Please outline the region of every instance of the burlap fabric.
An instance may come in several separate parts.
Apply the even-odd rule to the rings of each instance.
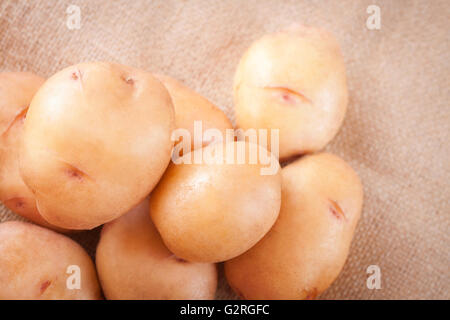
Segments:
[[[109,60],[152,71],[164,72],[181,80],[214,102],[233,119],[231,87],[233,74],[240,56],[253,40],[265,33],[282,28],[294,22],[324,27],[334,33],[341,44],[347,67],[350,96],[350,105],[343,128],[327,149],[343,157],[358,171],[365,186],[365,206],[345,268],[338,279],[321,298],[334,299],[450,298],[450,157],[449,54],[450,4],[447,0],[399,1],[386,0],[324,1],[235,0],[231,1],[31,1],[1,0],[0,5],[0,71],[31,71],[46,77],[65,67],[85,60]],[[382,289],[370,291],[366,285],[368,265],[378,265],[381,269]],[[369,30],[366,26],[367,6],[377,4],[381,10],[381,30]],[[81,29],[70,30],[66,25],[67,17],[66,9],[71,3],[81,8]],[[92,255],[99,235],[97,230],[74,235]],[[217,297],[234,298],[222,277]],[[0,206],[0,221],[18,218]]]

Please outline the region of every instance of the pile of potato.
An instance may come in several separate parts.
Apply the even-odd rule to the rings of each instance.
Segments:
[[[330,34],[320,29],[297,26],[263,37],[252,44],[240,61],[234,80],[234,97],[237,128],[245,129],[279,129],[279,150],[272,144],[265,146],[244,139],[195,141],[194,121],[202,121],[203,129],[217,129],[223,134],[234,127],[224,113],[206,99],[172,78],[108,62],[81,63],[64,69],[46,80],[29,73],[0,73],[0,199],[8,209],[36,223],[6,222],[0,224],[0,299],[183,299],[213,299],[217,285],[217,263],[224,262],[225,277],[235,292],[244,299],[311,299],[323,292],[336,279],[346,260],[354,231],[362,209],[363,189],[357,174],[339,157],[320,151],[336,134],[344,119],[348,98],[344,65],[338,44]],[[181,157],[196,157],[208,153],[223,161],[227,150],[245,150],[246,162],[178,163],[171,161],[175,144],[172,133],[177,128],[184,128],[192,133],[191,149],[182,153]],[[103,225],[94,263],[83,249],[66,235],[81,230],[91,229]],[[261,175],[264,163],[248,161],[252,152],[275,163],[275,174]],[[82,285],[74,289],[68,285],[68,266],[80,270]]]

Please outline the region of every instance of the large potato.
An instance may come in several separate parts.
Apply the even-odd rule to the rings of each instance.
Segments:
[[[146,199],[135,208],[123,216],[105,225],[102,230],[96,254],[96,263],[99,276],[106,299],[213,299],[217,285],[217,272],[215,264],[193,263],[182,260],[173,255],[164,245],[148,214],[149,210],[148,199]]]
[[[265,149],[257,145],[240,141],[236,142],[211,144],[202,149],[198,149],[182,157],[194,160],[197,155],[216,155],[217,161],[187,164],[171,164],[150,198],[150,214],[166,245],[177,256],[188,261],[207,262],[218,262],[232,258],[246,251],[260,240],[273,224],[279,214],[281,191],[281,179],[278,161]],[[249,155],[256,152],[270,157],[275,169],[271,175],[261,175],[261,169],[267,166],[259,159],[252,164]],[[245,158],[242,164],[236,163],[238,152],[242,148]],[[235,159],[227,160],[230,150],[234,150]]]
[[[344,265],[357,222],[360,216],[363,200],[363,189],[357,174],[342,159],[330,154],[323,153],[304,157],[282,169],[282,202],[279,218],[267,235],[254,247],[242,255],[225,263],[225,271],[229,284],[238,294],[247,299],[312,299],[328,288],[338,275]]]
[[[96,274],[94,264],[84,249],[75,242],[67,237],[47,229],[29,223],[14,221],[0,223],[0,300],[9,299],[94,299],[101,299],[101,293]]]
[[[61,231],[60,229],[49,224],[39,213],[36,207],[36,201],[32,193],[23,181],[19,171],[19,155],[20,145],[23,134],[23,126],[27,111],[32,98],[45,79],[31,73],[23,72],[6,72],[0,74],[0,200],[7,207],[14,212],[40,225]]]
[[[287,30],[267,35],[253,43],[243,56],[236,71],[234,82],[234,95],[237,126],[244,129],[255,128],[280,129],[279,154],[282,160],[295,155],[320,150],[334,137],[343,121],[347,106],[348,96],[344,63],[338,44],[331,34],[319,29],[302,27],[293,27]]]
[[[170,77],[163,75],[156,75],[157,78],[165,85],[171,96],[175,111],[175,122],[177,128],[185,129],[189,132],[191,137],[190,143],[191,149],[181,151],[188,151],[205,146],[212,142],[211,140],[203,139],[203,133],[209,129],[216,129],[220,131],[225,141],[226,129],[233,129],[233,126],[223,111],[222,111],[208,100],[197,93],[180,82]],[[201,121],[202,129],[199,135],[194,135],[194,121]],[[175,144],[182,142],[181,138]]]
[[[21,173],[25,182],[35,195],[39,212],[50,223],[61,227],[75,229],[90,229],[119,217],[137,204],[153,189],[169,163],[173,142],[169,139],[174,126],[174,113],[170,97],[164,86],[149,73],[113,63],[100,62],[96,63],[85,63],[69,67],[59,72],[46,81],[33,98],[26,118],[23,143],[20,160]]]

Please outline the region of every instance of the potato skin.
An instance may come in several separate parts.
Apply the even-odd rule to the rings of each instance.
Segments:
[[[282,169],[282,202],[279,218],[267,235],[251,249],[240,256],[225,263],[225,273],[230,286],[241,296],[246,299],[312,299],[329,287],[339,274],[346,260],[356,225],[361,213],[363,198],[363,189],[358,176],[348,164],[336,156],[325,153],[306,156],[290,164]]]
[[[278,161],[266,150],[257,145],[240,141],[236,142],[212,144],[202,149],[197,149],[183,157],[193,157],[200,152],[218,153],[220,149],[229,147],[234,149],[236,154],[239,147],[244,146],[247,153],[245,164],[216,163],[208,164],[177,164],[171,163],[164,176],[153,192],[150,199],[150,214],[164,242],[171,252],[179,257],[188,261],[203,262],[218,262],[230,259],[246,251],[264,236],[276,220],[279,212],[281,192],[281,179]],[[270,155],[276,163],[277,170],[275,175],[261,175],[260,169],[264,165],[259,161],[254,164],[249,164],[249,152],[255,149]],[[227,156],[224,150],[223,157]]]
[[[20,168],[23,179],[36,196],[38,210],[45,219],[56,226],[73,229],[90,229],[119,217],[145,198],[157,183],[169,163],[173,142],[169,139],[174,126],[174,113],[170,97],[164,86],[150,74],[133,68],[106,62],[81,63],[67,68],[50,77],[38,91],[32,100],[25,123],[24,137],[20,157]]]
[[[68,237],[38,226],[28,223],[16,221],[0,223],[0,300],[10,299],[43,300],[56,300],[81,299],[86,300],[101,299],[101,293],[96,274],[94,264],[82,247]],[[77,265],[81,272],[81,289],[68,289],[66,283],[70,274],[66,273],[69,265]]]
[[[219,130],[225,138],[226,133],[226,129],[234,129],[230,121],[223,111],[208,100],[179,81],[166,75],[156,74],[155,77],[161,81],[165,85],[171,96],[175,112],[175,119],[176,127],[186,129],[190,132],[191,138],[191,150],[194,150],[196,145],[194,139],[194,121],[202,121],[202,127],[203,131],[214,128]],[[197,136],[197,145],[200,147],[204,147],[213,141],[200,141]],[[180,140],[175,142],[175,144],[182,140],[180,137]]]
[[[148,214],[149,206],[147,198],[136,207],[126,214],[103,227],[96,254],[96,264],[103,291],[107,299],[131,299],[135,300],[148,299],[184,299],[188,300],[201,299],[214,299],[217,283],[217,270],[215,264],[193,263],[181,260],[172,254],[164,245]]]
[[[348,96],[344,63],[338,44],[332,35],[323,30],[309,27],[295,26],[283,31],[266,35],[253,43],[243,56],[237,68],[234,80],[234,96],[237,126],[244,129],[254,128],[280,129],[279,157],[283,160],[299,154],[310,153],[321,149],[335,136],[343,121],[347,106]]]
[[[19,155],[20,145],[23,134],[23,128],[24,122],[28,108],[33,96],[45,80],[39,76],[26,72],[6,72],[0,74],[0,200],[8,208],[12,211],[42,226],[59,231],[67,231],[49,224],[39,213],[36,207],[35,197],[23,181],[19,169]]]
[[[42,78],[30,72],[1,72],[0,77],[0,134],[4,134],[11,125],[16,117],[20,117],[21,113],[26,111],[35,93],[45,80]]]

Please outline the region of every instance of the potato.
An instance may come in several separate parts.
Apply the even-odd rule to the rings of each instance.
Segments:
[[[192,150],[205,146],[213,141],[200,138],[203,136],[194,136],[194,121],[201,121],[202,129],[202,133],[209,129],[218,129],[225,139],[226,133],[226,129],[233,129],[233,126],[225,114],[217,107],[205,98],[178,81],[170,77],[163,75],[154,75],[165,85],[171,96],[175,111],[175,119],[176,127],[186,129],[190,134],[191,138],[190,145]],[[175,144],[179,143],[182,139],[181,137]]]
[[[21,119],[28,108],[31,100],[37,90],[45,80],[38,76],[28,72],[4,72],[0,74],[0,133],[3,134],[8,131],[8,130],[16,120]]]
[[[192,263],[179,259],[166,248],[161,239],[148,214],[149,210],[148,199],[146,199],[135,208],[123,216],[105,225],[102,230],[100,241],[97,248],[96,263],[101,284],[106,298],[111,299],[206,299],[213,299],[217,285],[217,272],[215,264]]]
[[[252,44],[240,61],[234,78],[234,95],[237,126],[243,129],[255,128],[272,129],[279,129],[279,154],[281,160],[297,155],[316,151],[322,149],[336,134],[343,121],[347,106],[348,96],[344,63],[338,44],[331,34],[319,29],[296,26],[284,31],[266,35]]]
[[[345,262],[356,225],[361,213],[363,198],[363,189],[357,174],[342,159],[330,154],[323,153],[304,157],[290,164],[282,169],[282,200],[279,218],[268,234],[254,247],[242,255],[225,263],[225,273],[230,286],[241,296],[246,299],[312,299],[328,288],[340,272]]]
[[[23,179],[35,195],[38,209],[42,216],[50,223],[60,227],[74,229],[90,229],[119,217],[145,198],[157,183],[169,163],[173,144],[170,138],[174,125],[174,112],[170,97],[164,86],[150,74],[133,68],[105,62],[79,64],[67,68],[50,77],[38,91],[32,100],[25,123],[23,146],[20,155],[20,168]]]
[[[150,197],[150,214],[167,247],[177,256],[187,261],[204,262],[217,262],[230,259],[246,251],[260,240],[273,224],[279,214],[281,191],[281,179],[278,161],[266,150],[257,145],[240,142],[214,143],[185,155],[182,159],[194,159],[198,156],[215,155],[217,160],[215,161],[188,164],[184,163],[178,164],[171,163],[164,176]],[[252,164],[249,155],[258,152],[270,158],[275,167],[273,174],[261,175],[261,169],[265,166],[261,158]],[[236,163],[238,152],[242,148],[245,158],[242,164]],[[235,158],[227,162],[227,157],[232,154],[226,148],[234,151]]]
[[[44,79],[31,73],[23,72],[6,72],[0,74],[0,200],[7,207],[14,212],[40,225],[60,231],[61,229],[51,225],[40,215],[36,207],[35,197],[23,181],[19,171],[19,154],[20,144],[23,133],[23,125],[30,102],[35,93],[44,81]]]
[[[96,274],[94,264],[82,247],[68,237],[38,226],[28,223],[16,221],[0,223],[0,300],[11,299],[31,299],[35,300],[62,299],[101,299],[101,293]]]

